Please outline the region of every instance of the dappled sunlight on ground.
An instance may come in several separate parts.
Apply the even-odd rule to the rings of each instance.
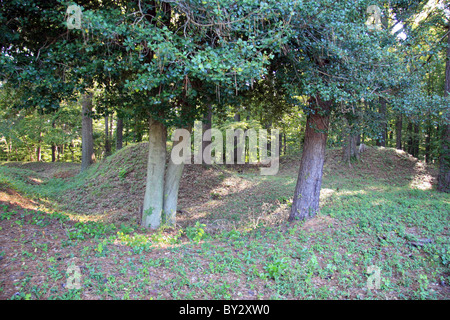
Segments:
[[[4,186],[0,186],[0,203],[7,203],[20,206],[21,207],[27,209],[36,209],[38,205],[37,203],[29,199],[24,197],[12,189]]]
[[[320,201],[323,202],[324,202],[332,196],[332,195],[337,191],[332,189],[326,188],[322,188],[320,192]]]
[[[428,190],[432,189],[433,184],[435,180],[433,176],[428,173],[426,169],[426,165],[420,161],[418,161],[415,166],[414,169],[416,173],[412,180],[410,184],[410,187],[422,190]]]

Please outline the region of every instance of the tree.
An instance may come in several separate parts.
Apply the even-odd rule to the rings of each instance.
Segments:
[[[284,50],[283,62],[286,81],[284,87],[289,86],[288,95],[293,96],[305,96],[309,97],[303,107],[307,117],[305,132],[305,139],[299,173],[289,220],[310,218],[317,214],[319,207],[319,199],[329,124],[331,112],[340,117],[355,113],[362,99],[368,104],[377,100],[384,94],[378,89],[397,85],[391,77],[387,77],[387,70],[384,66],[396,59],[387,49],[391,42],[389,32],[369,32],[364,24],[366,2],[358,1],[350,3],[310,2],[298,8],[293,23],[292,37]],[[397,73],[401,71],[392,69],[390,73]]]
[[[175,125],[179,128],[189,128],[195,118],[205,114],[204,108],[197,108],[218,95],[250,89],[248,83],[260,79],[270,58],[263,50],[276,46],[283,31],[272,27],[278,19],[279,14],[276,2],[260,3],[256,1],[251,1],[241,4],[226,0],[219,3],[211,1],[179,1],[175,2],[153,1],[125,5],[119,11],[112,6],[93,11],[85,11],[84,16],[90,28],[91,41],[98,43],[106,43],[125,51],[124,62],[120,65],[122,77],[118,82],[123,84],[135,110],[141,108],[149,123],[149,150],[146,189],[144,197],[142,225],[146,227],[157,228],[163,220],[173,224],[176,208],[176,192],[183,165],[170,162],[166,169],[166,139],[169,126]]]
[[[365,118],[375,118],[376,106],[381,102],[387,101],[398,110],[416,112],[429,102],[430,108],[441,104],[440,100],[425,99],[422,90],[414,79],[420,79],[423,69],[419,68],[411,75],[410,69],[419,64],[423,52],[412,56],[409,47],[405,43],[414,42],[416,34],[408,28],[408,38],[404,41],[391,32],[394,24],[389,22],[390,17],[385,13],[393,12],[400,21],[415,20],[415,14],[422,11],[424,3],[405,4],[400,2],[390,2],[378,1],[378,5],[382,8],[381,24],[372,30],[368,30],[365,25],[366,11],[368,3],[364,1],[354,1],[347,3],[322,2],[309,2],[301,6],[292,23],[293,29],[289,31],[292,37],[283,50],[284,56],[277,56],[290,68],[285,68],[285,87],[289,87],[289,96],[308,96],[307,103],[302,106],[308,117],[307,125],[305,129],[305,141],[299,173],[289,220],[310,218],[318,213],[320,188],[330,114],[336,119],[341,119],[347,114],[356,114],[361,111]],[[383,134],[384,129],[380,130],[379,122],[373,121],[372,130]],[[385,119],[381,119],[383,129]],[[397,104],[398,99],[403,101]],[[405,58],[412,60],[415,64]]]
[[[82,103],[82,156],[81,171],[86,170],[91,164],[95,162],[94,145],[93,132],[92,115],[91,117],[92,109],[92,101],[93,93],[88,93],[83,95],[81,105]]]
[[[444,124],[442,140],[442,146],[440,158],[440,165],[437,190],[448,193],[450,192],[450,112],[448,108],[444,115],[446,124]],[[444,96],[449,98],[450,94],[450,28],[450,24],[448,21],[447,32],[447,56],[445,74],[445,91]]]

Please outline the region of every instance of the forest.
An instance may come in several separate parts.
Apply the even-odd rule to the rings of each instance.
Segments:
[[[0,4],[0,299],[111,299],[180,300],[415,299],[448,300],[450,296],[450,4],[444,0],[269,0],[265,1],[245,0],[76,0],[6,0]]]

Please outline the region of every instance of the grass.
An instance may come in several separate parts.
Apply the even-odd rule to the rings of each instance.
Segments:
[[[448,195],[433,191],[434,171],[407,155],[391,149],[372,149],[363,154],[362,161],[351,165],[339,163],[338,153],[332,150],[328,154],[321,197],[321,212],[316,218],[287,225],[286,220],[296,179],[298,156],[286,157],[282,160],[279,176],[261,176],[254,170],[236,170],[230,166],[219,169],[188,167],[184,175],[185,184],[196,184],[203,194],[197,198],[181,186],[181,201],[180,225],[175,228],[164,227],[154,232],[144,230],[133,220],[112,213],[112,206],[120,207],[118,203],[109,204],[106,211],[97,212],[93,209],[83,214],[85,206],[75,207],[92,196],[92,191],[109,192],[116,190],[115,196],[121,199],[119,185],[134,183],[140,173],[139,150],[135,147],[129,153],[136,166],[124,166],[125,152],[109,158],[108,162],[98,164],[82,176],[61,180],[43,177],[19,168],[0,166],[1,197],[10,199],[0,206],[0,298],[7,299],[412,299],[450,299],[450,249],[449,226],[450,200]],[[38,209],[25,208],[29,197],[33,199],[46,198],[43,204],[63,208],[63,201],[73,206],[71,210],[55,211],[43,206]],[[70,266],[80,267],[80,289],[66,288],[74,276],[68,272]],[[368,281],[373,280],[372,265],[380,271],[380,289],[368,289]],[[43,181],[39,184],[31,184],[28,176]]]

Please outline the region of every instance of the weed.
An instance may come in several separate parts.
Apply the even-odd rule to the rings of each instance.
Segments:
[[[204,224],[202,224],[197,221],[194,227],[187,227],[185,231],[187,237],[197,243],[208,236],[204,229],[207,226]]]

